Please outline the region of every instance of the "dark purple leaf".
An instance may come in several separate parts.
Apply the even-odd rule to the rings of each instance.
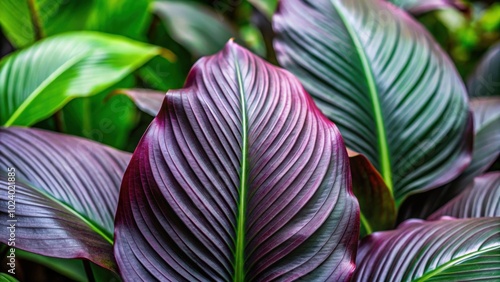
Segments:
[[[500,217],[500,172],[493,172],[475,178],[473,183],[471,183],[467,189],[444,206],[432,214],[428,219],[436,219],[442,216],[450,216],[458,218],[487,217]]]
[[[365,238],[360,244],[354,281],[486,281],[497,281],[500,277],[500,218],[456,219],[448,219],[444,218],[437,221],[427,222],[420,220],[409,220],[400,225],[396,230],[375,233]]]
[[[8,243],[7,227],[10,223],[8,219],[16,219],[16,247],[31,252],[47,256],[63,258],[86,258],[103,267],[110,269],[114,269],[114,261],[112,252],[113,236],[113,222],[118,199],[120,181],[131,155],[81,138],[35,129],[13,127],[0,129],[0,167],[14,169],[16,190],[15,197],[16,204],[14,218],[10,218],[8,207],[9,202],[8,192],[11,175],[4,174],[0,183],[0,223],[2,231],[1,243]]]
[[[375,231],[385,230],[393,228],[396,220],[396,209],[394,199],[391,193],[380,174],[364,155],[357,153],[348,149],[352,179],[352,189],[354,194],[358,200],[360,205],[360,218],[361,222],[360,229],[360,237],[370,234]]]
[[[145,134],[134,154],[123,180],[115,226],[115,256],[122,276],[127,281],[150,280],[262,281],[302,279],[306,281],[348,281],[353,271],[359,224],[357,201],[352,194],[348,158],[342,139],[336,127],[321,114],[295,77],[286,71],[271,65],[230,41],[222,51],[213,56],[202,58],[191,70],[184,89],[168,92],[161,110]]]

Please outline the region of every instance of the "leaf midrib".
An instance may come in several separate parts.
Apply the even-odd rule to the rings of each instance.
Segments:
[[[422,282],[426,281],[430,278],[437,275],[442,273],[443,272],[447,269],[467,260],[472,259],[482,254],[487,253],[491,251],[498,250],[500,251],[500,246],[493,246],[484,249],[463,255],[451,260],[427,273],[424,275],[412,281],[415,282]]]
[[[113,238],[109,235],[107,234],[105,230],[101,230],[101,227],[91,221],[67,204],[54,197],[48,193],[41,189],[36,188],[32,185],[26,185],[30,188],[36,191],[51,201],[59,205],[65,209],[67,211],[75,216],[81,220],[87,225],[94,231],[107,241],[109,244],[113,245]]]
[[[391,164],[389,154],[386,131],[381,109],[378,90],[375,81],[367,56],[356,33],[342,12],[343,10],[335,0],[331,0],[332,5],[337,12],[349,35],[352,40],[360,60],[362,64],[363,72],[369,87],[369,94],[373,107],[379,146],[380,161],[381,173],[387,186],[393,195],[393,188]]]
[[[238,59],[233,49],[231,49],[234,59],[240,97],[240,103],[242,119],[242,156],[240,165],[241,169],[238,207],[237,224],[235,249],[234,274],[234,281],[245,281],[245,236],[247,191],[248,174],[247,176],[248,168],[248,162],[247,158],[248,152],[248,136],[247,113],[245,95],[243,87],[242,78]]]

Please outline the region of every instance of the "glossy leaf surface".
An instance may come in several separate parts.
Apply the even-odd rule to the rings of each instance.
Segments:
[[[481,176],[476,177],[469,187],[456,197],[444,206],[432,214],[428,219],[436,219],[444,215],[459,218],[486,217],[500,217],[500,172],[492,172]]]
[[[38,254],[63,258],[86,258],[106,268],[113,269],[114,263],[112,252],[114,216],[118,200],[119,185],[126,166],[130,158],[129,154],[80,138],[34,129],[12,127],[0,129],[0,166],[15,169],[15,190],[16,247]],[[8,201],[9,178],[3,177],[0,187],[2,193],[0,197],[1,208],[2,230],[6,230],[9,224]],[[2,236],[2,242],[7,243],[8,236]]]
[[[481,218],[479,219],[442,219],[437,221],[427,222],[420,220],[410,220],[402,224],[397,230],[374,233],[361,242],[358,254],[356,271],[353,281],[475,281],[476,279],[486,281],[496,281],[500,276],[500,218]]]
[[[380,172],[395,198],[398,206],[407,196],[443,185],[457,176],[467,165],[470,160],[470,138],[466,138],[472,128],[468,115],[466,90],[451,61],[430,36],[426,30],[404,12],[386,1],[374,0],[314,0],[290,0],[281,2],[273,20],[273,26],[277,34],[275,46],[279,63],[298,76],[321,110],[339,127],[348,147],[365,155]]]
[[[66,104],[70,100],[76,97],[92,96],[104,90],[119,81],[153,57],[160,54],[160,48],[115,36],[92,32],[76,32],[55,36],[39,42],[28,48],[0,60],[0,123],[7,126],[16,125],[28,126],[49,116]]]
[[[222,51],[213,56],[202,58],[191,70],[185,88],[167,93],[161,109],[141,141],[124,176],[115,226],[115,254],[122,278],[131,281],[157,279],[171,280],[266,281],[276,279],[288,280],[292,279],[348,281],[354,268],[353,261],[357,243],[359,223],[357,203],[350,190],[350,175],[347,154],[341,137],[334,124],[321,114],[300,84],[290,73],[269,64],[230,41]]]
[[[452,199],[460,194],[473,181],[474,177],[478,176],[486,172],[500,155],[500,98],[496,97],[480,97],[471,100],[470,105],[473,112],[474,128],[475,133],[474,138],[474,143],[471,163],[463,173],[456,179],[440,188],[409,197],[403,205],[401,209],[400,220],[414,217],[425,218]]]

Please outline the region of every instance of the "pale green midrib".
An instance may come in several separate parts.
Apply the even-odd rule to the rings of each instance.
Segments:
[[[365,229],[367,233],[366,235],[368,235],[374,232],[373,231],[373,230],[370,225],[368,220],[367,220],[362,212],[360,212],[360,220]]]
[[[247,133],[248,129],[247,122],[247,116],[245,96],[243,86],[239,63],[237,58],[233,50],[233,55],[235,63],[237,79],[238,79],[238,85],[240,97],[240,103],[242,119],[242,148],[241,171],[239,193],[236,239],[235,247],[234,278],[233,278],[235,282],[243,282],[245,279],[245,236],[246,214],[247,178],[247,168],[248,140]]]
[[[32,92],[28,97],[17,109],[6,122],[4,125],[7,126],[11,126],[19,117],[24,111],[40,94],[45,89],[53,82],[64,72],[79,62],[83,57],[87,55],[87,53],[83,53],[79,55],[81,56],[76,56],[72,58],[59,67]]]
[[[482,250],[470,253],[459,257],[449,261],[446,263],[427,273],[423,276],[412,281],[415,282],[421,282],[425,281],[430,278],[441,273],[447,269],[454,266],[459,263],[463,262],[469,259],[491,251],[498,250],[500,251],[500,246],[491,246],[493,247],[486,248]]]
[[[112,238],[104,231],[97,225],[86,218],[77,211],[72,208],[72,207],[52,196],[43,190],[37,188],[32,185],[28,185],[28,186],[44,196],[45,197],[57,204],[61,206],[66,210],[77,217],[90,227],[90,228],[102,237],[109,243],[113,246],[113,238]]]
[[[333,0],[331,2],[348,32],[355,46],[357,53],[362,64],[363,69],[369,88],[369,92],[373,105],[378,139],[380,159],[381,173],[384,179],[384,180],[393,195],[393,190],[392,173],[386,133],[379,99],[379,95],[371,68],[370,68],[368,60],[360,41],[352,27],[343,14],[341,9],[336,2]]]

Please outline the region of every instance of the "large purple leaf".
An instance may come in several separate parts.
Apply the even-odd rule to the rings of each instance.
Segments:
[[[493,172],[475,178],[473,183],[464,191],[458,196],[441,208],[432,214],[428,219],[436,219],[442,216],[450,216],[458,218],[485,217],[500,217],[500,172]]]
[[[273,20],[276,37],[274,44],[279,62],[287,69],[298,76],[319,107],[339,128],[348,147],[366,156],[380,173],[395,199],[398,207],[410,195],[437,188],[454,179],[463,171],[470,161],[472,123],[468,109],[466,89],[452,62],[424,28],[406,13],[384,0],[285,0],[280,3]]]
[[[118,200],[120,182],[131,155],[100,144],[76,137],[35,129],[11,127],[0,129],[0,166],[5,169],[13,168],[15,176],[4,174],[0,184],[0,226],[4,235],[0,239],[1,243],[7,243],[8,237],[5,233],[10,223],[8,219],[16,219],[16,248],[47,256],[66,258],[85,258],[109,269],[115,268],[112,250],[114,222],[114,216]],[[9,218],[10,214],[8,208],[9,201],[8,192],[11,180],[15,180],[15,218]]]
[[[500,277],[500,218],[452,219],[442,219],[437,221],[427,222],[420,220],[410,220],[404,223],[396,230],[374,233],[361,242],[357,260],[357,267],[353,281],[477,281],[498,281]]]
[[[401,207],[400,220],[415,217],[425,218],[449,201],[461,193],[475,177],[480,175],[486,172],[500,155],[500,97],[481,97],[472,99],[470,103],[473,113],[474,129],[475,133],[474,138],[474,143],[471,163],[461,175],[453,181],[439,188],[409,197]]]
[[[230,41],[222,51],[213,56],[202,58],[191,70],[184,89],[168,92],[159,113],[150,126],[136,150],[124,176],[115,225],[115,255],[121,275],[128,281],[159,279],[164,280],[259,281],[299,279],[348,281],[352,273],[359,226],[357,202],[352,194],[348,158],[342,139],[334,124],[322,115],[297,80],[289,73],[271,65]]]

